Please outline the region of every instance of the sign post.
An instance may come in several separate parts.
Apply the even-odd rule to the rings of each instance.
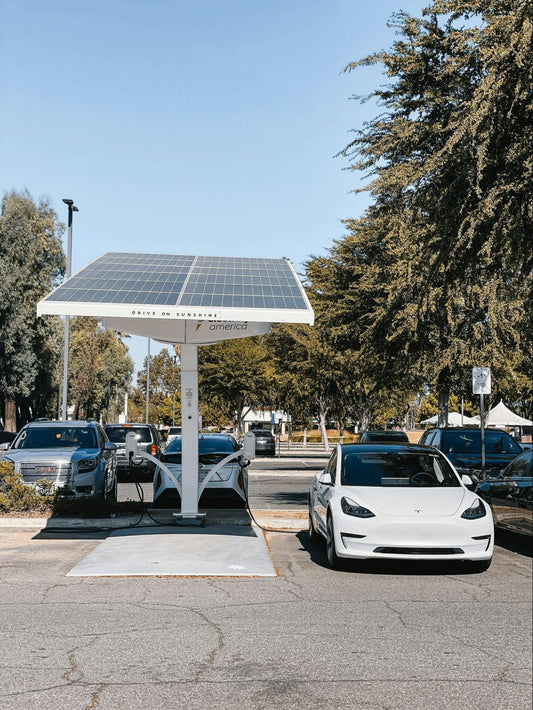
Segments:
[[[489,367],[474,367],[472,371],[473,390],[473,394],[480,394],[480,420],[481,442],[481,466],[482,480],[485,480],[485,432],[484,409],[484,394],[491,394],[491,371]]]

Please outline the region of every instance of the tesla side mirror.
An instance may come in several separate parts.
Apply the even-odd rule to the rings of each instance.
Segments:
[[[332,486],[333,484],[331,477],[331,474],[327,471],[325,470],[320,474],[319,479],[320,484],[327,486]]]
[[[461,480],[464,486],[472,490],[474,490],[473,489],[475,485],[472,479],[469,475],[465,474],[461,475]]]
[[[116,451],[118,447],[117,447],[115,443],[108,441],[106,441],[104,446],[104,450],[109,451]]]

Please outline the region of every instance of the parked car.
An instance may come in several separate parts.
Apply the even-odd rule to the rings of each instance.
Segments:
[[[533,453],[530,449],[520,454],[502,470],[494,469],[490,470],[485,480],[477,486],[476,491],[491,507],[495,524],[498,527],[531,536],[533,531]]]
[[[175,438],[182,435],[182,427],[180,426],[170,426],[168,430],[166,441],[167,445]]]
[[[222,467],[206,484],[198,504],[203,507],[228,508],[242,508],[246,507],[247,485],[247,468],[243,461],[234,459]],[[173,473],[180,485],[179,490],[161,466],[157,468],[154,478],[154,506],[160,508],[179,508],[181,504],[181,469],[182,437],[177,437],[170,442],[165,453],[161,455],[161,460]],[[242,449],[232,435],[204,433],[199,435],[199,456],[198,469],[200,486],[216,465],[230,454]]]
[[[481,498],[466,487],[470,480],[468,476],[460,477],[444,456],[437,449],[411,444],[356,444],[336,445],[325,469],[315,476],[309,490],[309,534],[314,538],[321,536],[326,539],[327,557],[332,568],[341,567],[346,559],[362,560],[367,559],[465,561],[478,571],[486,570],[490,566],[494,546],[492,517],[490,509]]]
[[[109,440],[116,444],[117,448],[117,466],[119,471],[129,470],[129,463],[125,447],[126,437],[129,432],[134,432],[137,438],[138,449],[159,458],[162,448],[162,444],[160,434],[154,425],[143,423],[130,423],[126,424],[106,424],[104,428]],[[146,472],[151,474],[155,471],[156,465],[152,462],[142,458],[135,466],[135,472]]]
[[[62,494],[75,498],[105,499],[114,502],[117,496],[116,457],[116,445],[109,441],[101,425],[93,421],[40,421],[30,423],[23,427],[11,444],[7,443],[0,446],[3,451],[2,460],[12,462],[16,472],[20,473],[24,483],[34,487],[39,480],[45,479],[53,483],[53,488],[59,490]]]
[[[395,430],[378,430],[376,431],[365,431],[361,433],[358,439],[358,442],[363,443],[373,442],[377,443],[390,442],[394,443],[401,442],[409,442],[408,436],[405,431]]]
[[[0,444],[5,443],[9,443],[13,441],[16,435],[16,433],[5,431],[2,425],[0,423]]]
[[[261,456],[274,456],[276,452],[276,441],[275,437],[269,429],[251,429],[256,438],[256,455]]]
[[[479,428],[457,427],[443,427],[427,430],[419,440],[419,444],[431,445],[443,452],[452,463],[460,474],[468,474],[476,484],[482,481],[481,470],[482,466],[481,455],[481,432]],[[487,472],[492,468],[502,469],[512,461],[522,450],[512,437],[504,429],[485,429],[485,468]]]

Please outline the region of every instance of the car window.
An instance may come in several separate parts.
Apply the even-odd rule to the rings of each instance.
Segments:
[[[13,448],[18,449],[53,448],[99,448],[97,443],[95,431],[92,427],[52,426],[45,427],[31,427],[22,430],[20,434],[15,441]]]
[[[432,443],[435,438],[436,431],[430,431],[425,433],[420,441],[421,444],[430,445],[432,445]]]
[[[270,430],[252,430],[252,431],[256,437],[261,438],[271,438],[272,434]]]
[[[107,435],[110,441],[114,443],[123,443],[126,441],[126,437],[129,432],[134,432],[136,435],[138,443],[150,443],[152,440],[152,433],[150,427],[145,427],[123,426],[125,427],[106,426],[105,429]]]
[[[332,453],[329,460],[327,465],[326,470],[330,475],[332,483],[335,483],[336,479],[337,457],[337,450],[335,449]]]
[[[527,451],[522,455],[513,460],[507,467],[505,471],[505,476],[522,477],[527,477],[531,476],[531,464],[533,452]]]
[[[481,451],[481,431],[477,430],[471,430],[447,431],[444,433],[442,450],[447,453],[477,453]],[[521,450],[514,440],[504,432],[487,430],[485,432],[485,449],[487,453],[495,454],[500,453],[515,453],[517,456]]]
[[[403,441],[407,442],[409,441],[408,437],[406,433],[402,431],[375,431],[373,432],[365,432],[361,438],[361,441],[374,442],[380,443],[378,442]]]
[[[100,425],[97,425],[96,429],[97,431],[97,435],[99,440],[100,448],[104,450],[106,440],[106,436],[104,432],[104,431]]]
[[[223,436],[219,437],[199,437],[199,455],[214,453],[223,453],[226,455],[238,449],[238,445],[234,438],[229,436]],[[167,454],[174,453],[181,453],[182,449],[182,436],[174,438],[168,445],[166,452]]]
[[[364,452],[345,451],[343,457],[341,479],[341,484],[355,486],[423,487],[460,486],[459,480],[445,459],[439,454],[413,452],[392,451]]]

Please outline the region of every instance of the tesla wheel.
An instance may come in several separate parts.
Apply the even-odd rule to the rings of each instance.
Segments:
[[[326,549],[328,562],[331,567],[338,570],[344,568],[344,561],[337,555],[335,547],[333,521],[330,513],[327,518],[327,526]]]
[[[317,541],[321,537],[316,529],[314,524],[310,498],[308,504],[308,530],[309,536],[313,541]]]

